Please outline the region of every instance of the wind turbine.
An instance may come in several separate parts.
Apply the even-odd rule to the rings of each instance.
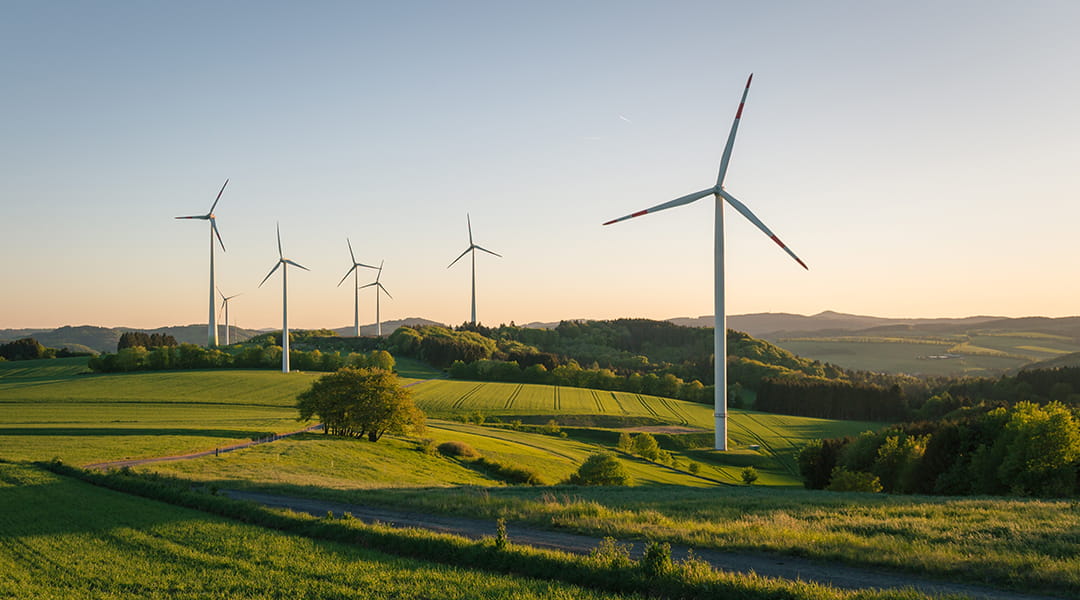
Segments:
[[[477,322],[476,309],[476,286],[475,251],[478,250],[491,254],[497,257],[501,257],[501,255],[486,249],[474,243],[471,228],[471,220],[467,212],[467,218],[470,246],[451,263],[447,268],[451,267],[466,254],[471,252],[472,270],[471,318],[471,322],[474,326]]]
[[[283,316],[282,339],[282,373],[289,373],[289,334],[287,312],[287,266],[291,265],[306,270],[311,270],[291,260],[284,258],[282,248],[280,233],[280,226],[278,223],[277,230],[277,237],[279,253],[279,260],[264,279],[259,285],[260,288],[273,274],[278,268],[284,266],[282,270],[283,274]]]
[[[376,269],[374,266],[359,263],[355,260],[355,256],[351,247],[351,242],[347,237],[347,241],[352,261],[352,266],[347,272],[341,281],[339,282],[338,287],[346,280],[349,274],[354,274],[354,337],[360,337],[360,330],[358,304],[359,291],[358,282],[358,269],[361,267]]]
[[[229,320],[228,301],[242,294],[237,294],[226,297],[218,287],[218,292],[221,296],[223,301],[222,304],[225,321],[225,333],[224,340],[226,346],[230,345],[229,324]]]
[[[204,215],[199,215],[175,217],[177,219],[189,219],[208,220],[211,226],[210,235],[210,275],[209,298],[208,337],[208,347],[218,346],[218,338],[214,292],[216,288],[215,283],[214,254],[214,242],[215,235],[224,252],[225,249],[216,225],[216,219],[213,211],[229,181],[227,178],[208,213]]]
[[[383,267],[384,261],[381,261],[378,270],[377,276],[375,281],[369,284],[362,286],[357,289],[361,289],[374,286],[376,289],[376,317],[377,321],[376,325],[377,329],[377,338],[382,336],[381,330],[380,301],[380,290],[392,299],[392,296],[380,282],[381,274]]]
[[[715,198],[714,257],[715,279],[714,313],[715,425],[715,449],[727,451],[726,321],[724,295],[724,236],[723,213],[725,200],[775,242],[802,267],[808,270],[806,264],[800,259],[759,219],[741,202],[726,191],[723,185],[738,127],[752,78],[752,73],[747,82],[721,158],[716,185],[711,187],[604,223],[606,225],[690,203],[711,195]]]

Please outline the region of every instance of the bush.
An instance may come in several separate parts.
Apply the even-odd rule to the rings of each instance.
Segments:
[[[424,438],[419,441],[418,445],[418,449],[425,454],[430,455],[435,455],[438,451],[435,440],[428,438]]]
[[[460,441],[448,441],[438,445],[438,451],[442,454],[446,456],[466,458],[475,458],[480,456],[479,452],[468,444]]]
[[[755,468],[751,466],[746,466],[741,472],[741,477],[744,484],[748,485],[752,485],[758,480],[759,476]]]
[[[874,493],[881,492],[883,488],[881,483],[878,477],[870,473],[855,471],[851,471],[844,467],[837,467],[833,470],[830,484],[825,488],[830,491],[851,492],[870,492]]]
[[[657,441],[650,433],[641,433],[633,438],[633,453],[646,459],[656,461],[660,456],[661,451]]]
[[[527,467],[514,464],[509,464],[483,457],[481,457],[471,464],[494,476],[510,483],[533,485],[546,485],[548,482],[536,471]]]
[[[584,461],[575,474],[571,475],[567,482],[576,485],[599,485],[628,486],[634,484],[631,477],[620,460],[613,454],[609,452],[602,452],[591,455]]]
[[[689,462],[688,469],[691,474],[696,475],[700,474],[701,467],[700,463],[696,462]]]
[[[651,541],[647,545],[640,561],[640,567],[646,576],[652,578],[665,576],[673,571],[673,565],[670,544]]]

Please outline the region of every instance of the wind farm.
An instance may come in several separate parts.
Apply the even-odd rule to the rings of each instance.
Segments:
[[[1075,237],[1080,84],[1067,75],[1080,50],[1075,3],[758,4],[720,3],[384,3],[266,6],[239,0],[218,5],[147,3],[14,3],[0,22],[6,82],[0,231],[9,259],[0,263],[0,539],[0,597],[575,599],[1032,600],[1080,597],[1080,316]],[[271,227],[278,259],[265,269]]]

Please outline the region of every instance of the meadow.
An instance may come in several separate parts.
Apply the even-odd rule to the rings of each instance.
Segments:
[[[51,599],[94,598],[408,598],[583,598],[596,599],[621,597],[562,583],[493,574],[396,557],[357,546],[291,535],[89,485],[25,466],[0,463],[0,497],[5,510],[0,513],[0,597]]]

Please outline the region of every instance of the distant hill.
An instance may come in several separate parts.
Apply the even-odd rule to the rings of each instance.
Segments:
[[[961,318],[887,318],[825,311],[811,316],[788,313],[757,313],[727,316],[728,328],[748,333],[756,337],[772,338],[848,334],[852,332],[865,332],[876,328],[903,327],[954,328],[962,330],[974,325],[1010,319],[994,316],[976,316]],[[713,315],[694,318],[677,318],[668,320],[682,326],[701,327],[712,327]]]
[[[162,327],[153,329],[143,329],[124,327],[109,328],[85,325],[81,326],[65,326],[55,329],[0,329],[0,343],[7,342],[27,337],[33,337],[46,347],[57,348],[67,347],[75,351],[116,352],[118,340],[124,332],[141,331],[150,334],[156,333],[173,336],[179,343],[188,343],[205,346],[207,337],[207,327],[204,323],[191,325]],[[443,324],[423,318],[412,317],[404,319],[383,322],[383,331],[386,336],[401,326],[438,325]],[[230,341],[236,343],[275,329],[257,330],[232,327],[230,331]],[[376,325],[375,324],[362,325],[361,331],[363,335],[374,335]],[[346,337],[352,335],[353,327],[334,328],[338,334]],[[224,343],[224,326],[219,324],[219,337]]]
[[[445,324],[427,319],[418,317],[410,317],[400,320],[382,321],[382,331],[385,337],[400,327],[414,327],[432,325],[446,327]],[[361,324],[361,336],[374,336],[376,331],[376,323]],[[335,328],[331,330],[343,337],[351,337],[353,334],[353,326]]]

